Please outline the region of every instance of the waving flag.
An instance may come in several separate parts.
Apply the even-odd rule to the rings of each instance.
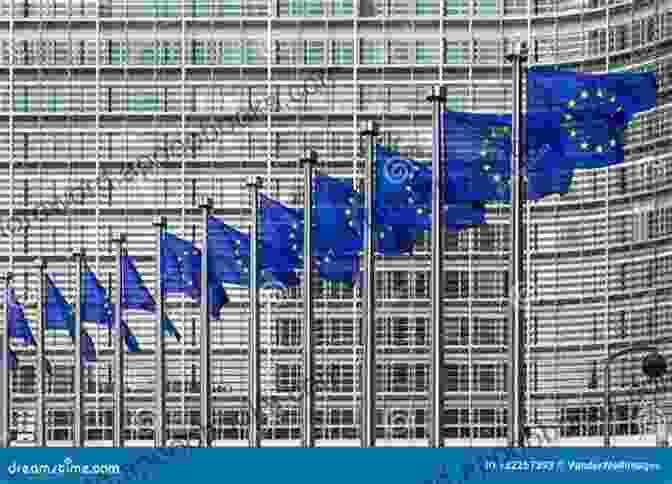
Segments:
[[[161,257],[161,272],[163,280],[163,287],[165,294],[184,294],[195,300],[201,299],[201,249],[196,247],[193,243],[179,238],[173,234],[167,232],[162,242]],[[229,298],[221,284],[216,278],[215,273],[209,268],[208,286],[209,290],[209,314],[217,320],[223,306],[229,302]]]
[[[47,329],[67,330],[73,341],[75,337],[75,324],[74,313],[71,305],[67,303],[61,292],[54,284],[50,277],[47,275]],[[96,361],[96,351],[93,341],[85,330],[83,329],[81,343],[81,356],[85,363],[92,363]]]
[[[528,74],[528,113],[551,113],[555,114],[563,140],[564,155],[573,162],[575,168],[599,168],[624,162],[624,133],[627,125],[636,114],[656,107],[656,78],[654,73],[621,73],[591,74],[543,69],[531,69]]]

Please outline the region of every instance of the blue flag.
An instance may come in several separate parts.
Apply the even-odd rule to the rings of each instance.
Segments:
[[[99,282],[93,271],[86,267],[83,278],[83,282],[82,321],[95,321],[100,325],[106,327],[112,327],[114,318],[114,305],[111,303],[106,291]],[[133,348],[140,348],[135,337],[128,327],[126,322],[122,320],[122,326],[126,326],[124,330],[126,343],[129,351],[134,352]],[[162,323],[166,333],[180,340],[181,336],[172,321],[164,319]]]
[[[398,254],[411,251],[420,232],[431,229],[432,191],[432,171],[430,166],[413,160],[403,159],[398,152],[389,150],[379,144],[377,148],[376,209],[378,241],[378,250],[384,254]],[[466,227],[485,223],[485,210],[480,201],[464,197],[451,200],[449,196],[444,204],[444,211],[441,216],[441,223],[451,230],[461,230]]]
[[[264,250],[263,254],[265,266],[270,268],[273,277],[277,279],[279,275],[288,275],[293,286],[299,283],[296,273],[303,266],[304,234],[304,223],[303,210],[292,209],[278,202],[262,196],[261,200],[262,210],[263,242]],[[320,277],[326,280],[351,282],[358,271],[358,250],[357,233],[353,230],[348,231],[347,216],[340,214],[340,210],[332,206],[330,210],[314,226],[313,235],[315,242],[312,253],[318,265]],[[337,221],[340,217],[342,224],[338,234],[343,238],[328,240],[333,229],[329,228],[319,233],[320,228],[328,226],[330,221]]]
[[[249,236],[238,231],[212,216],[208,224],[208,246],[209,268],[213,271],[212,278],[223,284],[232,284],[249,287],[250,241]],[[298,279],[290,267],[295,259],[293,255],[284,255],[265,246],[263,239],[259,242],[259,282],[265,287],[285,287],[294,286],[298,283]]]
[[[16,354],[13,350],[10,349],[9,352],[9,359],[8,357],[9,363],[9,368],[10,370],[14,370],[17,368],[18,364],[18,360]],[[0,359],[0,369],[2,366],[2,359]]]
[[[71,305],[68,304],[61,292],[55,285],[49,276],[47,276],[47,329],[67,330],[73,341],[75,337],[75,323],[74,312]],[[85,330],[82,330],[81,350],[82,352],[81,356],[85,364],[96,362],[96,351],[93,341]]]
[[[528,74],[528,113],[553,113],[556,117],[555,123],[563,137],[563,147],[565,156],[572,161],[575,168],[599,168],[623,162],[624,156],[624,133],[627,125],[636,114],[656,107],[656,78],[654,73],[624,73],[588,74],[566,71],[556,71],[545,69],[531,69]]]
[[[122,266],[124,277],[124,283],[122,286],[122,309],[136,309],[150,312],[154,312],[156,308],[156,304],[151,294],[145,285],[131,257],[127,256],[122,256]]]
[[[163,288],[166,294],[174,293],[187,295],[196,301],[201,298],[201,250],[191,242],[179,238],[173,234],[167,233],[162,243],[161,260],[161,272],[163,279]],[[211,268],[214,264],[209,264],[208,276],[209,298],[209,314],[217,320],[223,306],[229,302],[228,296]]]
[[[511,115],[505,115],[455,112],[449,111],[444,114],[444,128],[442,141],[445,148],[447,166],[446,201],[451,204],[477,203],[491,201],[510,202],[511,154],[512,132]],[[556,123],[557,117],[551,113],[531,115],[524,120],[527,127],[527,158],[528,196],[532,201],[554,193],[568,193],[575,167],[564,155],[562,140]]]
[[[363,246],[364,217],[365,217],[363,197],[353,189],[352,180],[342,180],[327,176],[315,176],[313,183],[313,201],[314,249],[316,254],[326,254],[330,252],[332,256],[355,255],[361,253]]]
[[[9,336],[20,340],[22,344],[27,346],[36,344],[30,326],[29,322],[26,318],[22,305],[18,303],[16,299],[15,290],[11,288],[8,294],[7,302],[9,310]]]

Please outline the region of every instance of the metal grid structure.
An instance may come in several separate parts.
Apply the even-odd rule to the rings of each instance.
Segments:
[[[249,175],[264,176],[266,193],[293,206],[301,206],[301,156],[306,146],[317,150],[322,172],[361,180],[364,152],[358,129],[363,121],[378,119],[386,140],[411,158],[431,158],[431,105],[424,100],[432,85],[447,85],[449,109],[505,112],[511,108],[511,69],[504,59],[514,39],[527,39],[531,62],[599,72],[628,69],[657,69],[660,108],[633,123],[627,133],[626,164],[612,169],[579,173],[570,194],[527,205],[527,417],[530,428],[552,429],[553,445],[599,445],[603,422],[601,361],[607,356],[608,347],[672,336],[668,281],[672,275],[672,158],[669,153],[672,83],[672,12],[668,1],[399,0],[271,0],[22,1],[0,0],[0,171],[1,215],[28,214],[34,204],[61,196],[72,183],[110,173],[165,143],[194,135],[203,120],[228,118],[248,106],[249,98],[275,94],[281,102],[259,120],[193,152],[162,162],[160,173],[77,202],[74,209],[2,240],[0,270],[12,270],[20,299],[33,311],[36,305],[34,258],[45,257],[52,277],[70,301],[74,295],[73,250],[84,249],[101,281],[114,285],[114,234],[127,232],[130,250],[148,287],[155,287],[153,218],[162,214],[179,237],[200,238],[198,199],[213,197],[216,216],[245,231],[249,223],[249,202],[244,182]],[[445,246],[445,403],[443,428],[446,445],[503,445],[506,429],[507,206],[491,206],[487,225],[448,236]],[[379,258],[377,297],[377,445],[426,446],[429,420],[429,237],[422,237],[413,256]],[[357,445],[360,380],[359,287],[317,282],[314,289],[317,390],[314,427],[318,446]],[[261,371],[265,445],[299,445],[301,419],[301,290],[262,291]],[[246,291],[230,289],[231,301],[211,328],[214,445],[247,445],[247,328],[249,309]],[[168,438],[196,440],[199,434],[199,306],[176,296],[167,301],[167,311],[184,336],[181,344],[167,338]],[[638,359],[621,359],[611,376],[614,445],[652,442],[644,409],[666,400],[670,379],[655,390],[640,376]],[[129,320],[144,352],[127,355],[127,445],[153,445],[153,430],[143,410],[153,408],[153,315],[134,314]],[[88,446],[112,444],[112,340],[108,330],[85,324],[98,348],[99,363],[88,371],[85,405]],[[72,439],[73,351],[67,336],[48,333],[46,350],[56,372],[48,382],[47,437],[51,445],[69,445]],[[12,427],[17,445],[34,445],[35,349],[15,347],[21,365],[12,380]],[[289,99],[289,88],[327,68],[329,85],[300,104]]]

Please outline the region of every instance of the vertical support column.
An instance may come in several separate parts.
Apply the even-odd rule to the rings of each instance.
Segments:
[[[116,262],[117,266],[117,279],[115,289],[114,323],[116,332],[114,342],[115,364],[115,376],[114,383],[115,387],[114,398],[114,412],[113,447],[118,448],[124,447],[124,435],[125,419],[124,396],[125,387],[124,376],[124,340],[122,328],[122,318],[125,292],[122,285],[125,284],[125,276],[123,264],[123,257],[125,253],[126,234],[121,234],[114,242],[117,246]]]
[[[154,427],[155,447],[159,448],[165,447],[166,425],[166,414],[165,391],[166,382],[165,357],[165,341],[163,327],[163,321],[165,313],[164,302],[164,294],[162,276],[162,245],[165,235],[167,224],[166,216],[160,216],[154,221],[153,225],[156,231],[157,238],[156,257],[156,290],[157,304],[156,311],[155,332],[157,340],[157,344],[155,352],[155,369],[156,373],[155,386],[155,404]]]
[[[200,441],[202,447],[210,447],[210,443],[211,386],[210,356],[209,352],[210,348],[209,294],[208,277],[208,223],[213,205],[213,200],[209,198],[204,198],[199,206],[202,212],[203,239],[201,253],[201,299],[200,314],[201,318],[200,335],[200,394]]]
[[[83,286],[82,282],[83,278],[85,259],[85,251],[83,248],[78,252],[73,252],[73,259],[75,264],[76,284],[74,308],[75,336],[75,368],[74,379],[75,403],[73,423],[73,447],[77,447],[81,448],[85,446],[85,421],[84,402],[85,394],[82,358],[82,334],[83,330],[82,313],[83,296],[82,294]]]
[[[36,364],[38,368],[37,375],[37,400],[36,423],[36,447],[46,447],[47,442],[46,415],[45,399],[46,395],[46,367],[45,363],[46,351],[45,345],[46,341],[47,317],[47,263],[42,259],[38,259],[34,262],[38,272],[38,285],[39,289],[38,306],[38,314],[39,326],[36,357]]]
[[[375,309],[375,240],[375,202],[376,146],[379,130],[378,123],[370,120],[360,135],[368,138],[368,153],[365,174],[366,206],[366,224],[364,254],[364,267],[365,277],[363,287],[363,320],[362,329],[363,351],[363,378],[360,417],[361,421],[360,439],[362,448],[375,447],[376,415],[376,390],[375,385],[376,367],[375,324],[376,320]]]
[[[523,177],[523,168],[525,164],[526,136],[523,114],[523,80],[526,72],[527,44],[519,42],[514,48],[514,52],[506,57],[512,63],[513,93],[511,182],[510,232],[511,242],[511,253],[509,263],[509,278],[510,284],[509,293],[508,372],[507,389],[509,401],[507,419],[508,447],[523,447],[525,443],[524,427],[525,423],[524,409],[525,401],[525,374],[524,369],[525,343],[524,318],[522,301],[524,282],[524,257],[523,214],[527,191]]]
[[[444,231],[441,224],[444,208],[445,167],[443,156],[442,121],[446,100],[446,88],[442,86],[435,86],[427,100],[432,103],[432,124],[433,128],[432,163],[432,231],[431,262],[432,272],[431,324],[432,344],[430,391],[431,397],[431,422],[429,447],[435,448],[443,447],[443,439],[441,433],[441,420],[443,405],[441,383],[441,372],[443,365],[443,298],[444,294],[443,277]]]
[[[603,446],[608,449],[611,445],[611,426],[610,403],[610,383],[611,377],[610,366],[613,358],[612,355],[608,354],[604,366],[604,381],[603,396],[604,420]]]
[[[303,262],[304,266],[303,289],[303,305],[304,313],[303,336],[303,366],[304,370],[303,403],[303,422],[302,447],[314,447],[313,423],[314,399],[314,391],[313,358],[314,354],[313,343],[313,302],[312,298],[313,276],[312,254],[313,240],[312,221],[313,193],[313,169],[318,159],[316,151],[307,149],[302,160],[304,170],[304,247]]]
[[[261,447],[261,431],[260,427],[261,419],[260,376],[260,326],[258,270],[258,222],[259,190],[262,183],[260,177],[249,177],[247,185],[250,193],[251,207],[250,250],[250,264],[249,268],[250,286],[249,298],[250,302],[250,322],[248,340],[248,385],[249,443],[249,447]]]
[[[9,323],[10,317],[9,294],[13,277],[11,272],[5,273],[4,298],[4,304],[5,314],[2,335],[2,346],[1,350],[2,365],[1,369],[2,373],[2,380],[0,386],[0,445],[9,449],[11,440],[10,436],[11,410],[11,401],[10,356],[11,347],[9,343],[10,338]]]

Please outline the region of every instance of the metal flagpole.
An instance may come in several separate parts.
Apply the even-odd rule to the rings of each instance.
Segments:
[[[36,354],[38,371],[37,374],[38,381],[37,388],[37,401],[36,424],[37,435],[36,436],[36,445],[39,447],[46,447],[47,439],[45,398],[46,394],[46,368],[45,361],[46,353],[45,349],[47,320],[47,286],[46,282],[47,272],[47,263],[42,259],[37,259],[35,263],[38,273],[39,287],[38,310],[39,328]]]
[[[125,283],[125,276],[123,268],[122,259],[125,254],[125,250],[126,234],[120,234],[118,238],[114,241],[117,246],[117,255],[116,259],[117,269],[117,278],[115,290],[115,328],[116,332],[114,341],[115,359],[115,376],[114,383],[115,387],[114,400],[114,417],[113,440],[113,447],[120,448],[124,446],[125,409],[124,406],[124,341],[122,329],[123,301],[123,296],[125,292],[122,288]]]
[[[510,232],[511,242],[511,254],[509,264],[509,321],[508,348],[509,354],[507,387],[508,399],[507,430],[509,447],[523,447],[525,443],[524,425],[525,385],[524,359],[525,355],[524,318],[522,301],[524,284],[524,249],[523,214],[527,192],[523,175],[525,163],[526,134],[523,121],[523,82],[526,71],[527,50],[525,42],[519,42],[514,48],[514,52],[506,57],[512,62],[513,92],[511,186]]]
[[[207,197],[202,199],[199,207],[202,211],[203,237],[201,251],[201,297],[200,314],[201,318],[200,337],[200,394],[200,438],[201,446],[206,448],[211,446],[210,438],[211,432],[210,422],[211,406],[211,391],[210,341],[209,300],[208,271],[208,223],[213,204],[213,200]]]
[[[432,325],[431,401],[431,423],[429,447],[443,447],[443,439],[441,433],[441,419],[443,407],[441,379],[441,372],[443,365],[443,299],[444,293],[443,278],[444,230],[441,223],[444,204],[444,168],[442,156],[442,118],[446,100],[446,88],[442,86],[435,86],[427,100],[432,103],[433,144],[432,149],[432,219],[431,223],[432,245],[431,261],[432,267],[432,296],[431,303]]]
[[[303,407],[303,424],[302,443],[303,447],[314,447],[314,437],[312,429],[314,404],[313,367],[313,340],[312,336],[313,326],[313,311],[312,288],[313,281],[312,250],[312,232],[313,180],[313,168],[318,159],[315,151],[307,149],[302,160],[304,168],[304,249],[303,262],[304,266],[303,293],[304,322],[303,327],[303,364],[304,368]]]
[[[362,327],[363,353],[363,379],[361,405],[361,430],[360,435],[361,447],[375,447],[376,400],[375,383],[376,369],[375,324],[376,318],[375,309],[375,195],[376,141],[379,135],[378,123],[370,120],[360,135],[368,137],[368,150],[365,174],[366,204],[366,229],[364,253],[364,271],[366,276],[363,286],[363,323]]]
[[[11,272],[5,273],[5,295],[4,300],[5,314],[2,337],[2,381],[0,387],[1,398],[0,407],[1,414],[0,417],[0,438],[2,447],[10,448],[10,422],[11,408],[10,410],[11,401],[10,397],[11,393],[10,384],[11,386],[10,373],[10,349],[9,322],[10,318],[9,293],[13,276]]]
[[[260,422],[261,418],[260,381],[260,328],[258,270],[258,220],[259,190],[262,183],[260,177],[249,177],[247,185],[250,192],[251,206],[250,251],[250,263],[249,267],[250,287],[249,297],[250,301],[250,321],[248,341],[248,403],[249,425],[249,447],[261,447],[261,435]]]
[[[165,446],[165,418],[166,414],[165,391],[166,376],[165,363],[165,353],[163,323],[165,313],[164,304],[164,294],[162,280],[161,266],[162,254],[161,250],[167,224],[166,216],[159,216],[152,225],[156,228],[157,235],[156,260],[156,289],[157,301],[155,331],[157,342],[155,357],[156,374],[155,387],[155,391],[156,405],[154,419],[154,427],[155,447],[160,448]],[[191,257],[190,253],[184,257]]]
[[[75,401],[73,424],[73,446],[81,448],[85,446],[84,398],[85,389],[83,383],[84,379],[83,375],[82,354],[82,334],[83,326],[82,315],[83,293],[82,280],[84,271],[85,251],[83,248],[78,252],[73,252],[73,258],[76,268],[76,285],[74,309],[75,335],[75,370],[74,379]]]

